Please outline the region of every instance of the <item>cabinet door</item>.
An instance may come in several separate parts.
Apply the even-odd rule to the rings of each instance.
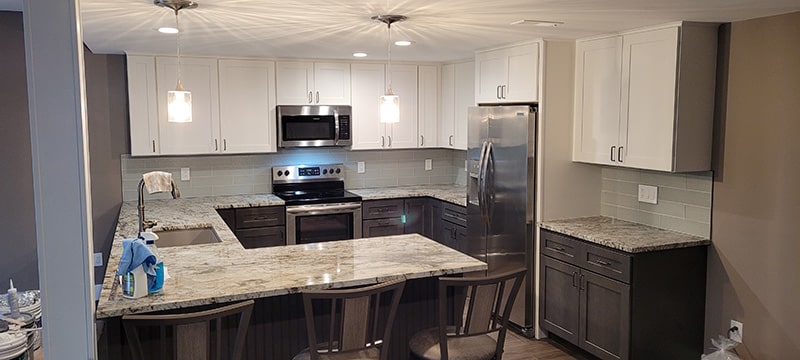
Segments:
[[[455,249],[464,253],[467,239],[467,232],[466,227],[460,226],[455,226],[454,230],[455,232],[454,238],[455,240]]]
[[[506,82],[504,83],[505,87],[501,89],[501,94],[503,102],[532,102],[538,100],[538,89],[539,83],[538,79],[539,57],[539,43],[530,44],[517,46],[507,49],[507,65],[508,73]]]
[[[434,199],[429,199],[430,207],[430,218],[431,228],[429,237],[436,241],[440,243],[444,243],[443,232],[443,225],[444,221],[442,221],[442,206],[441,201]]]
[[[156,57],[159,114],[160,155],[171,155],[204,154],[219,152],[221,147],[219,135],[218,77],[217,60],[201,58],[182,58],[180,71],[182,83],[186,90],[191,91],[192,97],[192,123],[171,123],[167,121],[167,92],[175,89],[177,82],[178,66],[176,57]]]
[[[400,99],[400,122],[387,125],[387,132],[388,140],[387,147],[394,149],[413,148],[417,148],[419,140],[418,135],[418,101],[417,66],[413,65],[392,65],[391,72],[392,86],[394,94],[398,95]]]
[[[285,236],[285,226],[275,226],[277,227],[258,228],[235,231],[235,235],[245,249],[279,246],[286,245]]]
[[[474,71],[475,83],[475,100],[479,103],[496,103],[501,101],[500,93],[501,87],[506,84],[508,71],[508,58],[505,49],[477,53],[475,59],[475,67]]]
[[[401,219],[399,218],[376,219],[363,221],[362,234],[363,238],[396,235],[400,235],[404,233],[404,227]]]
[[[381,149],[387,146],[385,134],[385,125],[380,122],[380,107],[379,100],[385,91],[384,84],[385,72],[383,64],[353,64],[351,68],[351,80],[353,101],[352,108],[352,125],[351,129],[353,138],[352,149]]]
[[[129,114],[131,145],[131,156],[148,155],[159,155],[158,110],[158,95],[156,81],[156,67],[155,56],[139,56],[127,55],[127,67]]]
[[[439,78],[437,66],[432,66],[424,65],[418,67],[418,126],[419,130],[418,147],[423,148],[438,147],[437,135],[437,130],[439,122],[438,111],[439,113]]]
[[[404,212],[405,218],[404,233],[409,234],[416,233],[427,237],[431,237],[431,228],[432,224],[429,220],[431,211],[429,202],[427,198],[416,198],[412,199],[406,199],[404,203]]]
[[[441,224],[440,233],[437,241],[444,245],[456,250],[459,250],[459,245],[457,241],[457,230],[456,230],[459,226],[450,222],[441,220]]]
[[[624,148],[621,161],[623,165],[644,169],[671,171],[672,167],[675,112],[676,80],[679,27],[665,29],[623,36],[622,90],[623,88],[621,126],[620,136],[624,141]]]
[[[578,344],[579,332],[580,307],[581,303],[578,282],[580,271],[578,267],[545,256],[541,256],[540,274],[541,288],[540,319],[543,329],[557,335],[574,344]]]
[[[475,66],[474,62],[458,63],[455,68],[455,104],[454,133],[453,148],[461,150],[467,150],[467,118],[468,108],[476,105],[475,96],[475,74],[474,70]]]
[[[222,145],[222,153],[233,153],[276,152],[275,90],[274,80],[275,74],[274,63],[269,61],[233,60],[219,60],[220,106],[220,114]]]
[[[441,108],[439,121],[438,138],[438,144],[442,147],[454,148],[455,130],[454,126],[455,122],[456,80],[455,75],[456,64],[447,64],[442,66],[441,97]]]
[[[350,63],[314,63],[314,103],[322,105],[351,105],[351,90]]]
[[[615,359],[628,359],[630,332],[630,286],[625,284],[588,271],[582,271],[581,276],[580,318],[581,318],[579,346],[602,359],[608,360]]]
[[[618,36],[587,41],[581,41],[576,44],[576,66],[573,139],[573,160],[601,164],[618,164],[611,159],[617,157],[616,149],[619,145],[619,135],[622,56],[622,38]]]
[[[277,101],[277,105],[311,105],[314,99],[313,95],[314,79],[314,64],[311,62],[277,62],[276,67]]]

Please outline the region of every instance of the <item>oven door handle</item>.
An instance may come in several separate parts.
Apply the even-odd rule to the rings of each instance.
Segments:
[[[338,110],[333,110],[334,118],[335,133],[334,134],[334,144],[338,144],[340,136],[340,126],[339,115]]]
[[[348,212],[345,210],[355,210],[361,208],[361,204],[336,204],[324,206],[326,205],[319,206],[307,205],[295,207],[286,207],[286,214],[299,215],[317,215]]]

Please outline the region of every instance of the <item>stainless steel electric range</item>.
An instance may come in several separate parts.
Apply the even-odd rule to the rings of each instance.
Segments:
[[[358,238],[362,237],[361,224],[362,219],[361,208],[362,197],[344,190],[345,168],[343,164],[331,164],[329,165],[312,165],[278,166],[272,169],[272,179],[273,194],[284,200],[286,205],[286,225],[287,245],[301,244]]]

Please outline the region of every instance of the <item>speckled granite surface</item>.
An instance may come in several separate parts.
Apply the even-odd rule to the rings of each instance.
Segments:
[[[371,200],[395,198],[416,197],[422,197],[427,196],[452,203],[457,205],[466,206],[466,194],[467,190],[465,186],[455,185],[421,185],[417,186],[408,186],[366,189],[349,189],[349,191],[358,195],[362,196],[363,200]]]
[[[223,241],[219,243],[163,248],[158,249],[172,278],[166,281],[163,294],[153,295],[134,300],[122,298],[120,288],[111,291],[122,250],[121,239],[135,236],[138,230],[136,204],[129,202],[123,203],[96,313],[97,318],[117,317],[126,314],[185,308],[193,306],[294,293],[309,288],[343,287],[370,284],[401,277],[409,279],[481,270],[486,269],[486,264],[417,234],[324,243],[320,245],[299,245],[245,250],[216,212],[215,208],[282,205],[283,201],[271,195],[234,196],[145,201],[146,219],[159,221],[154,231],[165,230],[212,227]]]
[[[625,221],[602,216],[589,217],[549,221],[540,223],[541,228],[550,230],[578,238],[590,242],[631,253],[637,253],[695,246],[709,245],[711,243],[709,239],[687,234],[655,228],[650,226]]]

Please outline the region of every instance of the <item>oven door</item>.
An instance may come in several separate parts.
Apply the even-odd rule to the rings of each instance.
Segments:
[[[291,206],[286,206],[287,245],[291,245],[360,238],[362,234],[361,228],[362,216],[360,203],[336,203],[334,204],[322,204]]]

